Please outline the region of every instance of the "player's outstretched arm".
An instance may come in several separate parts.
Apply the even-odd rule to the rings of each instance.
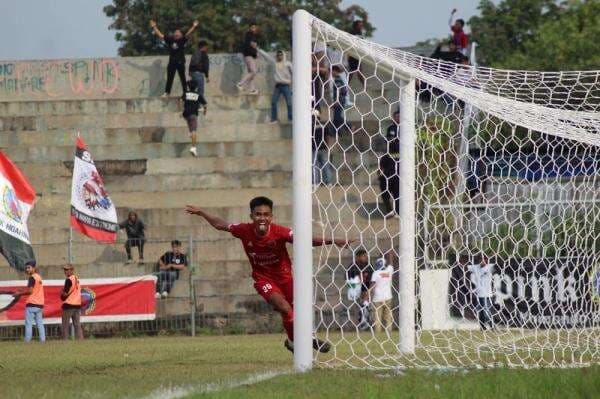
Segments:
[[[150,20],[150,25],[155,33],[160,39],[164,39],[164,34],[159,30],[155,21],[154,20]]]
[[[356,240],[352,239],[330,239],[314,236],[312,242],[313,240],[313,246],[331,245],[333,244],[339,247],[345,247],[349,245]]]
[[[185,210],[188,214],[195,215],[202,217],[217,230],[229,232],[230,223],[226,221],[215,216],[209,214],[204,211],[200,208],[192,205],[186,205]]]

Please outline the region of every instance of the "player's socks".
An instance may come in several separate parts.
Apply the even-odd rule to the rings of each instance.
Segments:
[[[294,351],[293,341],[287,339],[284,341],[284,345],[286,349],[293,353]]]
[[[292,341],[294,336],[293,329],[293,324],[294,314],[293,310],[290,310],[287,314],[283,315],[282,313],[282,320],[283,326],[287,334],[289,340]]]

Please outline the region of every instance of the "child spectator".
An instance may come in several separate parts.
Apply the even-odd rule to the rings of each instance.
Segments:
[[[196,91],[201,99],[205,99],[204,95],[205,91],[205,83],[209,83],[209,58],[207,54],[208,48],[208,43],[202,39],[198,44],[198,48],[192,57],[189,66],[189,73],[191,78],[196,84]],[[203,103],[203,113],[206,114],[207,110],[207,105],[205,100]]]
[[[258,91],[255,87],[253,82],[257,72],[257,68],[256,63],[258,47],[258,28],[255,23],[251,23],[248,30],[245,35],[242,52],[247,69],[247,73],[237,85],[238,90],[242,90],[245,88],[249,89],[247,94],[257,95]]]
[[[198,111],[201,104],[206,111],[206,102],[203,96],[197,93],[196,81],[190,80],[188,83],[188,88],[184,95],[184,107],[183,116],[187,123],[192,145],[189,150],[193,156],[197,156],[197,150],[196,146],[197,140]]]
[[[275,85],[271,101],[271,118],[270,123],[275,125],[278,121],[278,105],[279,97],[283,94],[286,104],[288,121],[292,121],[292,93],[291,89],[292,79],[292,63],[286,59],[286,53],[280,50],[276,54],[276,58],[274,58],[266,52],[259,49],[260,54],[267,59],[270,63],[274,64],[274,77]]]
[[[388,333],[393,320],[391,308],[392,292],[392,283],[393,267],[386,264],[385,258],[381,258],[376,261],[376,269],[372,275],[369,291],[373,309],[375,314],[374,321],[374,328],[375,332],[381,332],[382,328]]]
[[[452,39],[457,48],[463,55],[467,55],[468,37],[464,31],[464,27],[465,23],[463,19],[457,19],[454,23],[454,15],[457,10],[453,9],[450,16],[449,22],[450,28],[453,34],[453,38]]]

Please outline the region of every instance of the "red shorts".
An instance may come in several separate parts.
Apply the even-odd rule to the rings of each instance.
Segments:
[[[255,281],[254,287],[260,296],[261,295],[268,303],[269,297],[275,293],[283,295],[286,300],[293,306],[293,279],[276,282],[272,280],[262,278]]]

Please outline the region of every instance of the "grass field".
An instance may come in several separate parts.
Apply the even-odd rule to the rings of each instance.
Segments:
[[[82,342],[67,342],[51,341],[43,345],[36,343],[0,342],[0,398],[228,398],[328,398],[332,397],[389,398],[600,398],[600,366],[578,369],[543,369],[527,370],[509,369],[442,371],[412,370],[402,372],[317,369],[301,375],[291,373],[292,357],[282,346],[283,334],[268,335],[204,336],[194,338],[177,336],[121,339],[92,339]]]

